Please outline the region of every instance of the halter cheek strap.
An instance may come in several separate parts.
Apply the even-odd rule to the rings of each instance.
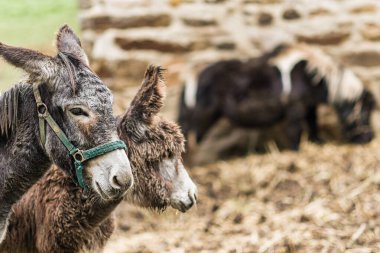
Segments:
[[[78,183],[83,189],[87,189],[84,179],[83,174],[84,165],[82,164],[86,161],[105,154],[113,151],[119,149],[127,149],[127,148],[124,142],[120,140],[100,145],[90,149],[86,150],[81,150],[73,145],[65,134],[54,120],[48,110],[47,106],[42,101],[40,93],[38,84],[33,84],[33,91],[34,95],[37,105],[37,109],[39,120],[39,127],[40,141],[42,146],[44,147],[46,142],[46,129],[45,125],[46,121],[48,124],[66,148],[69,152],[70,156],[74,159],[74,163],[76,175]]]

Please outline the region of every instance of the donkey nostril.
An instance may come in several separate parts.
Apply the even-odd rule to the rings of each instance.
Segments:
[[[196,193],[189,191],[188,194],[189,197],[192,203],[191,207],[194,203],[195,205],[198,199],[197,193]]]
[[[111,184],[114,189],[120,190],[124,191],[129,189],[132,186],[133,182],[133,178],[123,178],[123,176],[114,175],[111,179]]]
[[[112,183],[113,187],[118,189],[122,188],[122,185],[119,181],[116,175],[112,177]]]

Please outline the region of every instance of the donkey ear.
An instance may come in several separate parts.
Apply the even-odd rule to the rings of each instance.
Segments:
[[[10,46],[0,42],[0,56],[4,58],[7,62],[13,65],[22,69],[28,73],[34,75],[39,78],[43,80],[48,80],[52,76],[53,76],[57,68],[57,66],[53,58],[36,51],[28,49]]]
[[[139,90],[132,101],[130,106],[126,114],[127,115],[135,120],[142,122],[149,125],[152,121],[155,115],[159,112],[163,105],[163,100],[165,96],[166,87],[163,78],[162,74],[163,70],[162,67],[150,65],[146,71],[144,79],[141,86]]]
[[[83,63],[88,66],[89,64],[88,58],[83,49],[81,46],[81,43],[78,37],[72,30],[68,25],[64,25],[59,29],[56,40],[57,48],[59,52],[64,53],[70,55],[79,60]]]

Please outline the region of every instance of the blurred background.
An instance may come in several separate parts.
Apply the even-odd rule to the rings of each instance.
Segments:
[[[200,71],[209,64],[224,59],[257,57],[281,43],[303,42],[320,48],[354,71],[380,102],[380,2],[375,0],[300,0],[294,1],[278,0],[25,0],[0,1],[0,41],[10,44],[37,49],[48,54],[54,54],[53,36],[62,24],[67,23],[79,33],[93,69],[113,90],[115,97],[115,110],[118,114],[124,111],[138,88],[148,64],[160,65],[167,69],[165,76],[169,87],[163,114],[175,121],[177,117],[180,91],[185,81],[195,79]],[[325,144],[319,145],[303,141],[299,152],[279,151],[273,143],[266,143],[266,154],[247,153],[246,157],[228,159],[213,152],[215,147],[212,143],[203,148],[202,166],[192,167],[189,172],[198,184],[200,195],[199,205],[186,214],[179,214],[170,210],[162,214],[136,208],[124,203],[117,209],[117,229],[104,252],[352,252],[380,252],[380,185],[379,154],[380,142],[377,137],[368,145],[347,145],[338,141],[333,135],[339,127],[330,109],[323,107],[319,112],[322,117],[319,124],[327,139]],[[0,61],[0,89],[4,90],[18,80],[23,74]],[[380,124],[377,109],[371,120],[378,136]]]
[[[69,24],[75,31],[79,32],[78,12],[79,14],[78,3],[76,0],[41,0],[37,1],[29,0],[18,0],[14,1],[0,1],[0,37],[2,42],[23,47],[35,48],[44,53],[51,54],[55,54],[55,48],[53,44],[55,34],[60,26],[65,23]],[[0,61],[0,89],[3,90],[17,82],[24,73],[10,66],[3,61]]]

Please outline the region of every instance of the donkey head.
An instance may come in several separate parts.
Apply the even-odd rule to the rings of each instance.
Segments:
[[[349,142],[356,143],[368,143],[373,139],[374,135],[374,131],[370,123],[370,116],[376,105],[375,99],[372,93],[368,90],[364,89],[362,94],[357,100],[353,101],[348,101],[339,103],[334,106],[336,110],[343,127],[344,136]]]
[[[42,100],[46,105],[49,112],[73,145],[82,150],[86,150],[105,143],[118,140],[116,124],[112,109],[112,96],[109,90],[97,76],[89,69],[87,57],[78,38],[66,24],[59,30],[56,41],[58,52],[56,57],[47,56],[35,51],[8,46],[0,43],[0,55],[10,63],[25,70],[29,75],[29,84],[38,83]],[[124,150],[115,150],[90,160],[84,164],[85,168],[85,180],[103,199],[111,199],[120,198],[132,184],[133,179],[129,161]],[[69,174],[75,175],[73,160],[65,147],[50,127],[46,125],[46,142],[41,144],[50,160],[62,168],[66,168]],[[36,126],[36,135],[38,132],[38,126]]]
[[[129,200],[143,206],[162,210],[170,205],[174,208],[184,212],[188,210],[196,201],[197,197],[197,189],[183,165],[181,156],[184,150],[184,138],[178,126],[174,123],[166,120],[157,115],[163,104],[165,85],[161,73],[161,68],[150,66],[146,72],[144,80],[140,89],[134,98],[128,110],[120,119],[118,127],[120,137],[128,144],[135,179],[138,180],[128,195]]]

